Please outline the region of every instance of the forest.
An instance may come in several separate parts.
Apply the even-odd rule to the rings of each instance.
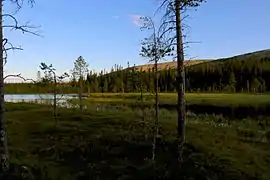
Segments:
[[[215,60],[213,61],[192,65],[185,68],[185,84],[186,92],[207,92],[211,93],[226,92],[228,93],[241,92],[263,93],[270,90],[270,78],[270,50],[263,50],[265,51],[260,51],[228,58]],[[120,65],[115,65],[110,72],[101,71],[100,73],[94,73],[90,71],[84,78],[84,85],[83,92],[87,93],[91,92],[96,93],[110,93],[149,92],[154,92],[155,82],[155,73],[154,68],[144,69],[145,70],[139,69],[135,65],[130,67],[124,68]],[[52,92],[52,86],[48,80],[35,83],[36,84],[30,83],[14,84],[10,83],[5,85],[5,93],[48,93]],[[176,69],[170,68],[164,68],[158,71],[158,84],[159,92],[176,92]],[[58,84],[58,91],[61,93],[77,93],[78,80],[71,78],[69,82],[61,83]]]

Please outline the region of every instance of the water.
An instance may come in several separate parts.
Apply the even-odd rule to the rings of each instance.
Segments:
[[[16,103],[23,102],[40,104],[44,104],[53,105],[54,94],[7,94],[3,97],[5,97],[5,102],[9,102]],[[79,96],[76,94],[58,94],[56,95],[57,103],[56,105],[60,107],[73,108],[77,108],[77,105],[72,104],[67,100],[72,98],[76,98]]]
[[[54,95],[52,94],[6,94],[5,97],[5,101],[8,102],[27,102],[44,101],[53,101],[54,97]],[[57,94],[57,100],[65,100],[73,98],[75,98],[78,96],[75,94]]]
[[[19,103],[22,102],[30,103],[41,104],[53,105],[54,94],[7,94],[3,97],[5,97],[5,102]],[[73,104],[68,101],[70,99],[74,98],[78,98],[78,95],[76,94],[57,94],[56,98],[57,100],[57,104],[55,104],[59,107],[72,108],[79,108],[79,104]],[[115,106],[104,104],[99,104],[93,103],[92,106],[92,108],[96,109],[96,111],[116,110],[125,109],[127,109],[125,107],[121,106]],[[87,109],[90,107],[88,107],[85,105],[84,104],[83,109]]]

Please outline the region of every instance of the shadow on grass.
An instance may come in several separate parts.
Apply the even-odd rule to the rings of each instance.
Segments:
[[[31,179],[31,176],[21,177],[25,170],[18,165],[22,164],[28,167],[35,180],[45,180],[97,179],[155,179],[196,179],[218,179],[222,180],[233,179],[260,179],[260,177],[252,177],[239,170],[231,165],[231,161],[219,159],[224,156],[217,156],[218,150],[210,152],[206,150],[212,145],[212,136],[219,136],[220,130],[216,129],[216,133],[210,132],[210,126],[194,126],[194,129],[189,128],[189,134],[193,134],[192,141],[186,144],[184,151],[184,160],[180,170],[177,161],[177,145],[174,141],[175,134],[173,133],[175,125],[167,128],[164,124],[163,139],[159,140],[157,146],[156,163],[154,164],[150,161],[152,154],[152,137],[148,135],[148,140],[145,140],[141,125],[134,119],[134,115],[116,111],[113,115],[105,112],[93,112],[81,115],[75,111],[72,111],[59,108],[60,118],[59,123],[57,128],[53,126],[54,122],[51,114],[44,110],[36,110],[23,112],[16,112],[9,114],[8,129],[10,153],[14,163],[20,164],[11,168],[9,175],[14,174],[10,179]],[[196,141],[207,147],[203,149]],[[221,134],[223,138],[228,134]],[[201,134],[205,135],[200,139]],[[0,179],[6,179],[1,176]],[[226,144],[221,145],[223,148]],[[216,151],[215,155],[211,154]],[[11,123],[15,121],[19,123]]]
[[[187,110],[192,112],[196,114],[213,114],[217,115],[221,114],[225,117],[230,118],[235,118],[240,119],[249,117],[251,118],[255,118],[259,116],[270,116],[270,104],[261,105],[255,106],[251,105],[227,106],[222,106],[203,104],[187,104],[187,107],[186,105]],[[176,104],[170,104],[160,103],[159,107],[164,109],[171,110],[176,110]],[[138,108],[142,106],[142,105],[141,105],[137,103],[132,103],[134,104],[129,104],[127,105],[133,108]],[[142,107],[147,108],[149,108],[153,106],[153,105],[146,104]]]
[[[160,141],[157,147],[157,157],[155,165],[150,160],[152,147],[150,142],[129,141],[121,139],[105,137],[103,137],[90,142],[84,142],[73,147],[71,146],[65,149],[59,146],[55,146],[55,148],[36,152],[41,159],[53,156],[56,164],[55,168],[60,167],[65,167],[65,177],[69,177],[72,179],[151,179],[214,179],[222,180],[233,179],[256,179],[255,177],[251,177],[241,172],[231,170],[229,162],[219,160],[212,155],[210,155],[197,149],[192,144],[186,144],[184,152],[184,158],[182,166],[180,170],[177,162],[176,145],[174,142]],[[56,175],[47,174],[36,167],[32,167],[32,172],[36,179],[48,179]],[[54,179],[66,179],[59,176]]]

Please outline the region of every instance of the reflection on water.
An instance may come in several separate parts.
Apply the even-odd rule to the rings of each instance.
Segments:
[[[32,100],[46,100],[55,98],[53,94],[5,94],[5,101],[7,102],[11,101],[15,102],[16,100],[20,101],[23,100],[27,101]],[[75,94],[57,94],[56,97],[58,98],[62,98],[67,99],[77,97],[77,95]]]
[[[42,104],[53,105],[54,94],[6,94],[5,97],[5,102],[11,102],[16,103],[25,102],[29,103]],[[62,94],[57,94],[57,106],[59,107],[72,108],[79,108],[79,105],[70,103],[68,100],[72,98],[78,98],[78,95],[76,94],[66,94],[60,95]],[[125,110],[128,108],[127,107],[117,104],[119,105],[103,104],[95,103],[91,103],[91,107],[89,106],[83,106],[83,109],[87,109],[92,108],[96,110],[97,111],[119,110]]]
[[[45,104],[52,105],[53,103],[54,95],[52,94],[6,94],[5,97],[5,102],[11,102],[15,103],[24,102],[30,103]],[[74,105],[68,102],[67,100],[73,98],[77,98],[77,95],[75,94],[58,94],[56,95],[57,101],[57,106],[69,108],[76,108],[77,106],[78,105]]]

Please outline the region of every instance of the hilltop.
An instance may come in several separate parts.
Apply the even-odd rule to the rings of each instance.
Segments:
[[[212,64],[221,63],[225,61],[238,60],[243,60],[243,61],[252,59],[265,58],[270,58],[270,49],[265,49],[267,50],[263,50],[252,52],[246,53],[230,57],[225,58],[213,59],[209,59],[191,60],[185,60],[184,63],[185,67],[187,67],[197,65],[204,63],[210,63]],[[175,61],[172,61],[168,62],[158,63],[158,70],[169,69],[169,68],[174,69],[176,69],[177,65],[177,62]],[[140,65],[134,67],[138,70],[140,70],[145,71],[154,67],[154,64],[143,64],[145,65]]]
[[[270,49],[265,49],[267,50],[253,51],[255,52],[246,53],[230,57],[226,58],[222,58],[209,62],[208,63],[208,64],[215,65],[220,65],[226,63],[239,63],[239,61],[242,61],[242,63],[256,64],[258,59],[259,60],[269,58],[270,58]]]
[[[241,59],[256,58],[270,58],[270,49],[265,49],[267,50],[262,50],[251,52],[238,55],[227,58],[224,58],[218,60],[234,59]]]
[[[176,69],[177,67],[177,62],[175,61],[172,61],[168,62],[158,63],[158,70],[169,69],[169,68],[172,69]],[[184,63],[185,67],[194,65],[207,62],[214,61],[209,59],[202,60],[203,59],[199,60],[185,60]],[[138,70],[147,71],[148,69],[152,69],[154,66],[154,64],[147,64],[143,65],[136,66],[134,67]]]

